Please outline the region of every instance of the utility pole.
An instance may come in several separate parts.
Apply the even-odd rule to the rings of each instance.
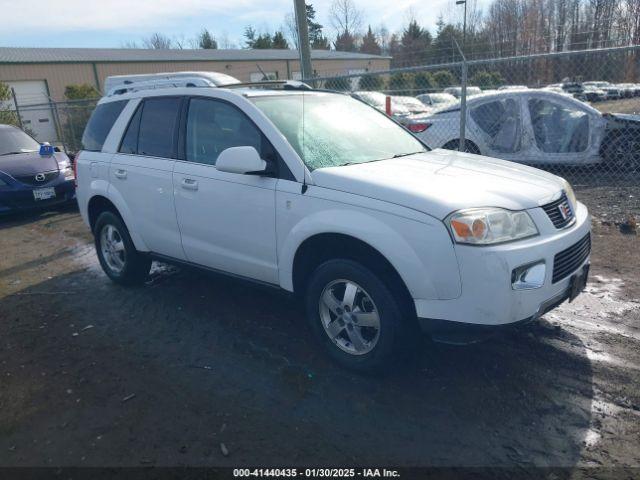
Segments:
[[[294,0],[295,13],[298,35],[298,48],[300,59],[300,64],[302,72],[302,80],[310,80],[313,74],[311,63],[311,53],[310,49],[305,0]]]
[[[463,27],[463,37],[462,48],[463,52],[465,50],[466,40],[466,33],[467,11],[467,0],[456,0],[456,5],[464,4],[464,8]]]

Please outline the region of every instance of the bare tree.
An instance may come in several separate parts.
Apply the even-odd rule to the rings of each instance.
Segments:
[[[170,49],[173,47],[173,43],[172,39],[165,35],[157,32],[150,35],[149,37],[142,39],[142,44],[144,48],[151,49]]]
[[[362,28],[364,14],[362,10],[357,7],[353,0],[333,0],[329,10],[329,20],[332,26],[336,31],[337,35],[343,35],[347,34],[354,35]]]

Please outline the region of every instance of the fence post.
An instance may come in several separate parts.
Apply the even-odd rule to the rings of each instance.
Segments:
[[[17,116],[20,129],[24,130],[22,121],[16,96],[15,91],[13,87],[11,87],[11,91],[14,104],[15,105],[15,109]]]
[[[49,104],[51,112],[53,113],[54,125],[59,142],[63,145],[64,152],[67,153],[66,143],[63,136],[59,117],[57,107],[53,101],[49,98]]]
[[[460,121],[460,132],[459,151],[464,152],[466,149],[466,110],[467,76],[467,66],[466,59],[463,58],[462,68],[461,91],[461,98]]]

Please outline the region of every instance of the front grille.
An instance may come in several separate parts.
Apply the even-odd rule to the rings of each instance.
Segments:
[[[13,177],[18,181],[24,184],[34,186],[41,186],[45,185],[58,177],[60,173],[57,169],[56,171],[44,172],[37,175],[43,175],[44,177],[43,179],[39,180],[36,179],[36,174],[19,176]]]
[[[565,193],[563,192],[561,197],[557,200],[548,204],[541,206],[545,211],[552,222],[557,229],[561,229],[569,225],[573,221],[575,214]]]
[[[589,256],[591,247],[590,234],[588,234],[573,245],[555,255],[554,260],[552,282],[555,283],[565,278],[576,270]]]

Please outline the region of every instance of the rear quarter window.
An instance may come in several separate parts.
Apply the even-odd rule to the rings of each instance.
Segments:
[[[105,140],[114,124],[127,102],[126,100],[100,104],[96,107],[85,129],[82,139],[82,149],[88,151],[101,151]]]

